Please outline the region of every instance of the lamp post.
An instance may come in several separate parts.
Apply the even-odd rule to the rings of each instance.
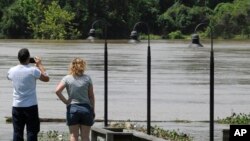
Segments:
[[[104,36],[105,40],[104,45],[104,125],[105,127],[108,126],[108,59],[107,42],[107,24],[108,24],[106,20],[101,19],[97,20],[92,23],[92,27],[89,32],[89,37],[87,38],[93,41],[95,36],[95,32],[94,25],[99,22],[101,22],[103,24],[103,28],[102,29],[104,32]]]
[[[129,42],[138,42],[138,34],[136,30],[136,27],[141,24],[145,25],[145,26],[147,29],[148,39],[147,56],[147,134],[151,135],[150,127],[151,129],[151,57],[150,40],[150,30],[148,24],[144,22],[137,22],[134,26],[130,36],[131,37],[131,41]]]
[[[210,141],[214,141],[214,59],[213,42],[213,29],[209,24],[208,26],[210,29],[210,38],[211,42],[210,57]],[[195,43],[193,39],[192,38],[192,42],[190,46],[195,46],[202,47],[202,46],[199,41],[199,38],[198,34],[196,34],[196,31],[200,26],[205,24],[206,23],[201,23],[197,25],[195,29],[194,34],[191,36],[194,37],[194,36],[198,37],[198,38],[194,38],[197,39]]]

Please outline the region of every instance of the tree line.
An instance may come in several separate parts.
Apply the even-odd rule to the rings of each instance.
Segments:
[[[201,22],[208,23],[200,29],[204,36],[208,36],[210,31],[208,26],[213,27],[215,37],[229,39],[238,36],[249,38],[250,32],[250,0],[0,0],[0,38],[21,39],[82,39],[86,38],[93,22],[98,19],[105,19],[107,22],[107,35],[109,39],[123,39],[128,37],[135,23],[141,21],[148,23],[151,34],[158,35],[162,38],[182,38],[182,35],[189,35],[194,32],[194,27]],[[102,39],[103,23],[100,22],[95,25],[96,31]],[[142,32],[146,32],[145,27],[137,27]]]

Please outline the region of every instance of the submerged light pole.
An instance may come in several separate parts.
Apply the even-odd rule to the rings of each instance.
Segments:
[[[210,29],[210,38],[211,42],[210,57],[210,141],[214,141],[214,59],[213,42],[213,29],[209,24],[208,26]],[[196,31],[201,25],[205,25],[207,23],[201,23],[196,26],[193,36],[192,34],[192,43],[188,46],[193,46],[202,47],[202,46],[199,41],[199,37],[197,33],[196,35]]]
[[[107,42],[107,26],[108,24],[106,20],[100,19],[98,20],[97,20],[92,23],[92,27],[89,32],[89,37],[87,38],[93,41],[95,36],[95,32],[94,25],[99,22],[101,22],[103,26],[102,31],[103,29],[105,41],[104,44],[104,126],[108,126],[108,59]]]
[[[138,34],[136,30],[136,27],[141,24],[145,25],[145,26],[147,29],[148,40],[147,55],[147,134],[151,135],[150,127],[151,129],[151,57],[150,40],[150,32],[149,27],[147,23],[140,21],[142,22],[138,22],[134,25],[133,30],[131,33],[130,38],[131,36],[131,41],[129,41],[134,43],[139,41],[138,38]]]

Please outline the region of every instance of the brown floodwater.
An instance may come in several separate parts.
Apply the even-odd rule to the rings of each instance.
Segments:
[[[152,125],[158,125],[166,129],[176,129],[194,136],[194,140],[208,140],[209,132],[209,124],[200,121],[209,121],[209,68],[210,46],[209,42],[205,42],[203,48],[188,48],[189,41],[151,41],[152,72],[151,87],[152,100],[151,115]],[[65,107],[53,92],[57,84],[68,71],[69,62],[75,57],[81,57],[86,59],[88,66],[86,73],[92,77],[96,99],[96,119],[103,119],[104,115],[104,47],[103,43],[89,43],[86,41],[47,41],[25,40],[0,40],[0,123],[2,134],[0,131],[0,140],[4,139],[2,135],[11,135],[12,130],[12,126],[5,123],[5,116],[11,116],[12,92],[11,82],[6,79],[6,74],[9,68],[17,64],[17,53],[20,48],[28,48],[32,56],[41,56],[45,67],[51,78],[49,83],[37,82],[37,88],[40,117],[45,118],[65,118]],[[139,44],[130,44],[123,42],[108,43],[108,117],[113,120],[135,120],[146,121],[147,75],[147,42],[144,41]],[[214,43],[215,61],[215,119],[230,116],[233,112],[238,113],[249,113],[250,101],[250,96],[249,92],[250,86],[250,47],[249,42],[217,41]],[[215,124],[215,135],[217,140],[221,140],[222,136],[221,133],[223,128],[228,128],[228,125],[219,125]],[[189,120],[193,123],[178,123],[168,122],[175,120]],[[60,129],[65,123],[54,125],[53,127]],[[49,125],[43,124],[42,129],[47,130]],[[159,123],[155,121],[165,121]]]

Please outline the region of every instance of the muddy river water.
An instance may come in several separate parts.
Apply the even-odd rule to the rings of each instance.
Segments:
[[[209,123],[199,121],[209,121],[209,68],[210,46],[209,42],[205,42],[203,48],[187,48],[189,42],[185,41],[151,41],[152,60],[151,99],[151,114],[152,125],[157,125],[167,129],[174,129],[194,136],[194,140],[208,140],[209,132]],[[0,140],[10,140],[11,137],[5,137],[12,134],[12,125],[5,123],[5,116],[11,116],[12,92],[11,82],[6,79],[6,74],[9,68],[17,64],[17,54],[18,50],[25,47],[29,49],[32,56],[41,56],[45,67],[52,80],[48,83],[37,82],[37,91],[38,95],[40,118],[65,118],[65,106],[59,101],[54,93],[54,90],[57,84],[68,71],[69,62],[75,57],[84,57],[88,64],[88,68],[86,72],[92,77],[96,99],[96,119],[103,119],[104,115],[104,55],[104,47],[103,43],[89,43],[86,41],[45,41],[23,40],[0,40]],[[109,103],[108,107],[109,119],[116,120],[129,120],[146,121],[147,76],[147,68],[146,64],[147,50],[147,41],[137,44],[129,44],[124,41],[108,43],[108,99]],[[250,103],[250,42],[215,41],[214,45],[215,57],[215,119],[230,116],[233,112],[238,113],[249,113]],[[42,130],[48,130],[54,128],[58,130],[68,130],[64,123],[57,124],[51,123],[44,123],[40,126]],[[221,140],[222,136],[222,129],[229,128],[228,125],[221,125],[215,124],[215,136],[216,140]],[[188,120],[194,122],[188,123],[181,123],[169,122],[175,120]]]

